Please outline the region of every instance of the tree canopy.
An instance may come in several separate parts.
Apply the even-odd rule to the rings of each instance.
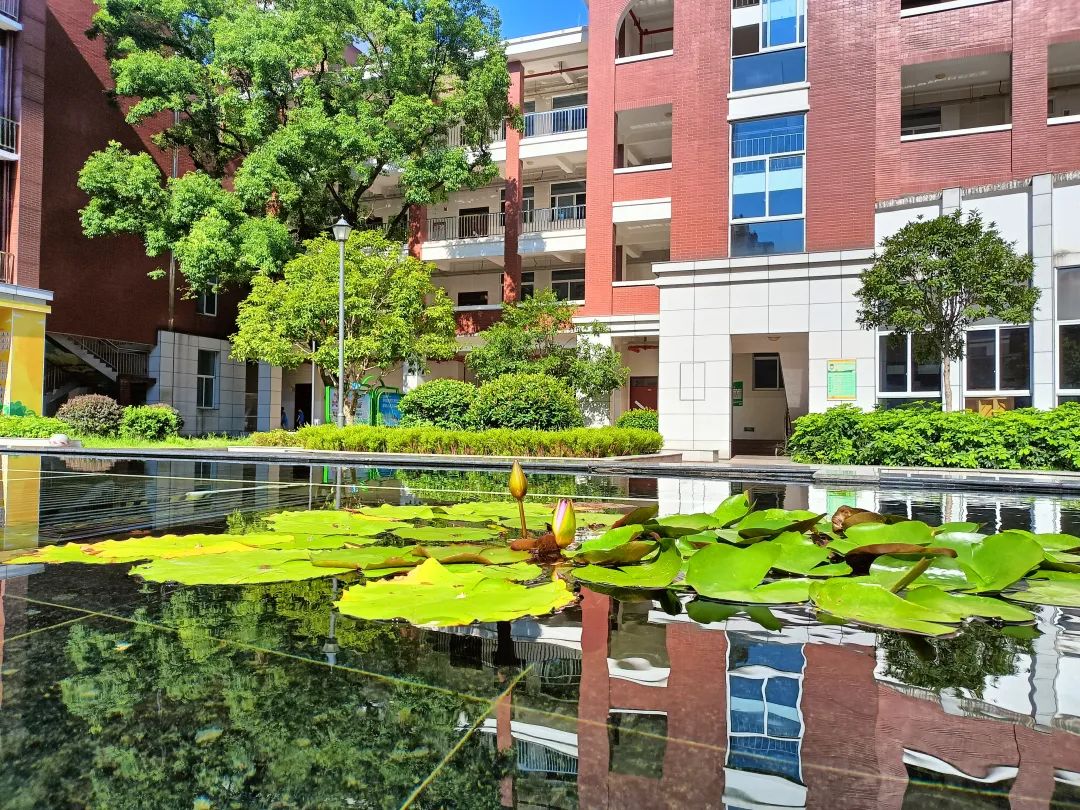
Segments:
[[[572,320],[577,306],[558,300],[552,291],[546,290],[525,301],[503,304],[503,318],[483,332],[484,343],[468,353],[467,364],[481,384],[511,373],[543,374],[563,381],[582,398],[595,401],[604,400],[616,389],[626,384],[629,374],[616,350],[594,339],[606,333],[606,327],[599,323],[575,325]]]
[[[346,313],[345,374],[346,391],[372,373],[380,375],[407,361],[423,368],[428,360],[452,359],[457,351],[452,302],[431,280],[432,266],[406,254],[399,244],[392,243],[375,231],[353,232],[346,246],[345,308]],[[232,338],[232,356],[240,360],[258,360],[289,369],[313,360],[328,381],[337,387],[339,255],[339,244],[324,236],[308,241],[305,252],[287,264],[281,277],[256,276],[249,295],[239,306],[236,334]],[[353,403],[346,397],[346,416],[351,415]]]
[[[896,234],[883,240],[882,249],[861,279],[859,324],[868,329],[890,329],[897,335],[919,334],[924,338],[915,345],[942,363],[944,381],[950,380],[950,361],[964,359],[967,329],[978,321],[991,317],[1015,325],[1029,322],[1039,299],[1039,290],[1031,286],[1035,266],[1030,255],[1018,255],[1013,245],[1005,241],[993,224],[985,224],[979,214],[973,211],[966,218],[959,212],[929,220],[919,219],[904,226]],[[953,410],[951,385],[943,385],[946,410]]]
[[[487,148],[491,135],[513,112],[507,101],[509,81],[496,12],[482,0],[276,0],[271,4],[255,0],[99,0],[90,35],[103,39],[119,97],[126,103],[128,123],[158,129],[153,142],[163,150],[177,149],[194,170],[168,179],[150,153],[130,151],[116,142],[90,156],[80,174],[79,186],[91,199],[80,215],[86,235],[136,234],[152,257],[172,251],[191,289],[246,281],[256,274],[276,271],[301,245],[342,214],[355,224],[366,220],[365,194],[374,190],[403,202],[396,221],[404,221],[408,204],[430,204],[457,190],[482,186],[498,175]]]

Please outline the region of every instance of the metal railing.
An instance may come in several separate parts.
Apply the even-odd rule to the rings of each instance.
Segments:
[[[19,21],[20,5],[19,0],[0,0],[0,14],[16,21]]]
[[[123,344],[102,338],[62,333],[55,333],[76,344],[120,375],[147,378],[150,353],[153,347],[141,344]]]
[[[777,133],[761,136],[737,138],[734,142],[733,154],[734,158],[764,156],[773,154],[805,151],[805,136],[803,131],[796,132]]]
[[[734,0],[733,8],[737,9],[751,7],[760,5],[760,0]]]
[[[522,772],[543,773],[569,776],[578,775],[578,758],[566,753],[548,748],[539,743],[528,740],[516,739],[515,743],[516,765],[518,770]]]
[[[464,127],[460,124],[453,127],[448,131],[447,138],[447,143],[449,147],[454,148],[462,147],[466,145],[464,141]],[[492,143],[505,140],[506,134],[506,128],[504,124],[489,133],[488,141]]]
[[[16,281],[16,258],[14,253],[0,251],[0,282],[13,285]]]
[[[480,214],[468,214],[450,217],[431,219],[428,224],[428,238],[433,241],[469,239],[475,239],[501,235],[504,231],[504,216],[501,212]]]
[[[533,233],[552,230],[573,230],[585,228],[585,205],[576,205],[555,208],[535,209],[522,212],[522,233]]]
[[[13,119],[4,117],[0,117],[0,150],[8,151],[13,153],[18,151],[18,137],[19,125],[17,121]]]
[[[587,106],[574,107],[526,114],[524,118],[524,138],[583,131],[587,129]]]

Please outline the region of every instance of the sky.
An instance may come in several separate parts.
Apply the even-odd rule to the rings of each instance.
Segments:
[[[588,10],[584,0],[545,0],[541,3],[536,3],[525,0],[494,0],[494,4],[500,9],[503,25],[503,36],[508,38],[577,26],[586,24],[588,20]]]

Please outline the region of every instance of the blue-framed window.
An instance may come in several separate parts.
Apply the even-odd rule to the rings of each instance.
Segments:
[[[748,7],[740,0],[734,0],[734,10],[732,34],[732,91],[742,91],[806,81],[806,25],[805,0],[762,0],[758,4]]]
[[[805,245],[805,113],[737,122],[732,125],[731,198],[731,256],[803,252]]]

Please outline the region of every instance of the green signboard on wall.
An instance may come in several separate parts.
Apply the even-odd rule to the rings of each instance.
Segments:
[[[829,401],[853,401],[857,399],[857,383],[856,360],[828,360],[827,367],[827,397]]]
[[[741,381],[734,381],[732,384],[732,404],[736,407],[741,407],[744,403],[744,383]]]

